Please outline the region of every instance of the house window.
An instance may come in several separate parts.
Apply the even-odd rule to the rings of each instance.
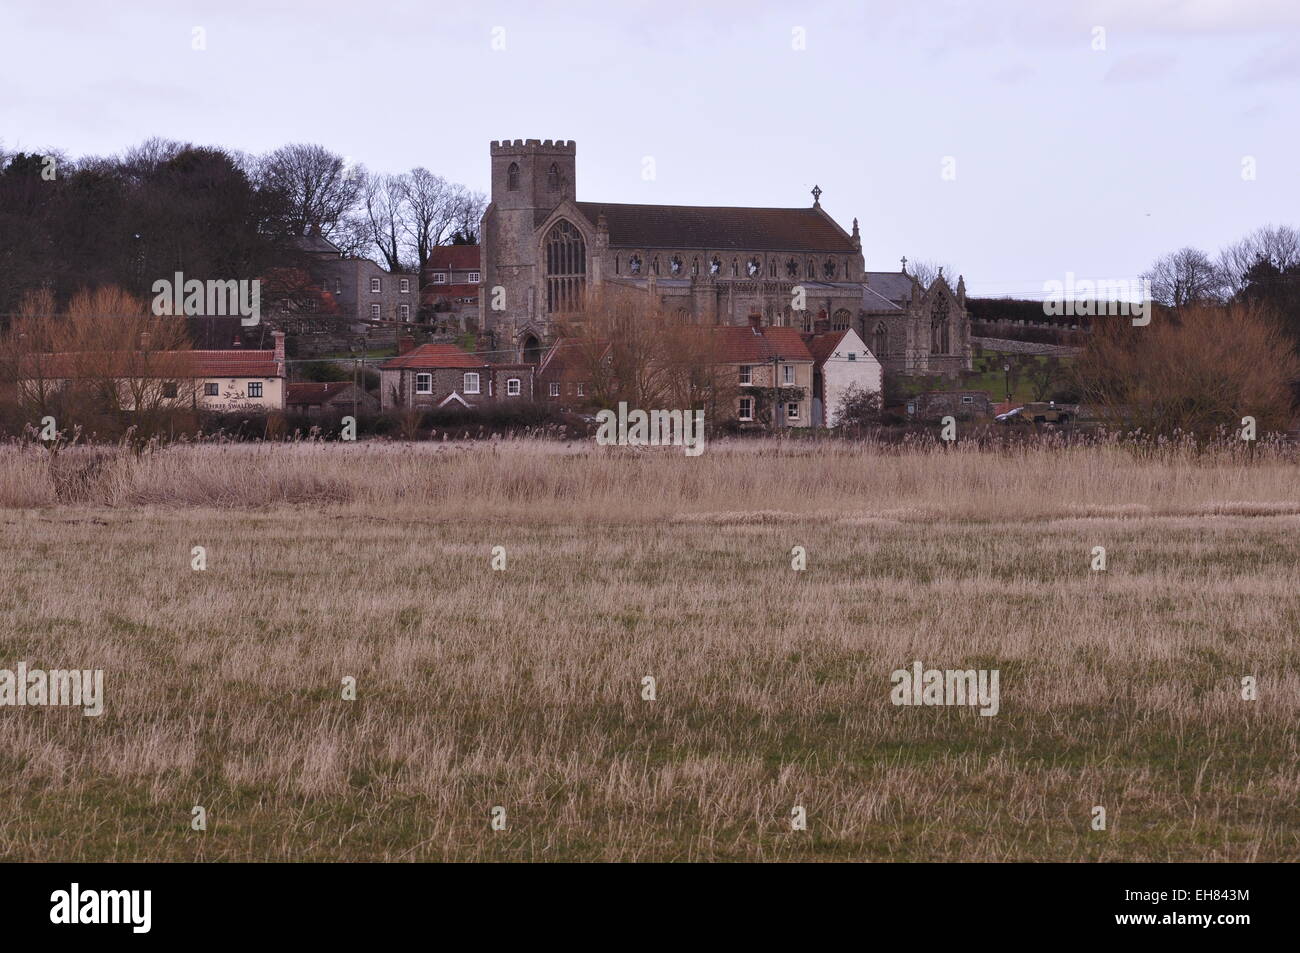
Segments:
[[[560,394],[560,387],[559,383],[553,382],[549,386],[549,395],[552,397],[558,397]]]
[[[792,365],[783,365],[783,384],[787,386],[793,385],[795,381],[794,368]]]
[[[204,385],[204,396],[211,397],[219,396],[219,385],[214,382],[206,382]]]
[[[430,373],[418,373],[415,378],[416,394],[432,394],[433,390],[433,375]]]
[[[409,293],[409,278],[402,278],[399,282],[399,289],[400,293]]]
[[[263,383],[259,381],[255,381],[248,384],[248,398],[261,398],[263,395]]]
[[[797,421],[800,417],[799,403],[795,402],[789,402],[787,405],[787,419],[790,420]]]
[[[584,384],[579,382],[576,386],[576,395],[580,397],[584,395]]]
[[[480,272],[476,271],[469,272],[468,281],[469,283],[476,284],[480,282]]]
[[[847,356],[847,360],[851,362],[856,361],[857,357],[856,352],[848,352]]]
[[[519,396],[521,393],[521,380],[516,378],[507,379],[507,396]]]
[[[378,304],[371,304],[371,318],[378,321],[381,317],[381,306]]]
[[[402,304],[399,308],[400,316],[403,320],[409,320],[410,314],[410,306],[406,304]]]
[[[741,366],[739,369],[739,383],[743,385],[750,385],[753,383],[752,378],[752,366]]]
[[[960,401],[964,404],[973,404],[973,397],[968,395],[963,395]]]
[[[520,187],[520,170],[518,164],[512,162],[508,168],[507,179],[507,189],[510,191],[517,191]]]
[[[162,395],[164,398],[173,399],[177,397],[178,393],[178,383],[169,381],[164,383],[162,387]]]
[[[743,421],[753,421],[754,398],[749,397],[740,398],[739,419]]]
[[[464,391],[468,394],[480,394],[480,377],[478,373],[470,372],[464,375]]]
[[[447,274],[444,272],[435,272],[432,277],[433,283],[436,284],[447,284]]]
[[[381,278],[374,277],[370,279],[370,291],[373,293],[380,293],[382,286]]]

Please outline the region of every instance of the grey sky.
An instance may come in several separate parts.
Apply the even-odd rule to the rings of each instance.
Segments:
[[[705,2],[702,9],[662,2],[549,3],[283,2],[0,2],[0,137],[8,149],[60,148],[73,155],[114,153],[153,134],[258,153],[291,141],[315,141],[380,171],[421,166],[486,191],[490,139],[557,138],[577,140],[579,199],[676,204],[797,206],[820,184],[823,206],[847,228],[859,217],[868,269],[896,269],[900,256],[949,262],[965,274],[972,294],[1039,294],[1046,279],[1135,276],[1158,255],[1189,243],[1212,252],[1260,224],[1300,222],[1297,115],[1300,96],[1300,2],[1179,0],[850,3]],[[1254,157],[1256,179],[1242,179],[1243,157]],[[955,180],[940,176],[945,156],[955,159]],[[194,28],[205,30],[206,50],[191,48]],[[1105,51],[1093,50],[1095,26],[1105,29]],[[653,156],[655,177],[643,178],[643,158]]]

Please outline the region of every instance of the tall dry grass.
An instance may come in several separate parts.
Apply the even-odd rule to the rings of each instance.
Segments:
[[[60,709],[0,709],[0,856],[7,859],[386,860],[461,859],[1289,860],[1300,854],[1300,682],[1295,644],[1299,496],[1286,458],[1120,450],[987,453],[746,443],[712,446],[705,454],[605,452],[572,445],[204,447],[112,458],[58,504],[46,459],[10,449],[0,460],[0,665],[104,668],[107,710],[98,720]],[[1002,712],[891,706],[889,672],[919,659],[929,666],[998,668]],[[208,808],[208,832],[188,829],[193,805]],[[1241,675],[1259,679],[1259,700],[1240,699]],[[1108,548],[1109,572],[1088,569],[1095,545]],[[791,546],[807,547],[808,570],[790,570]],[[790,830],[790,809],[807,807],[809,830]],[[1107,807],[1108,831],[1090,829],[1093,806]],[[489,830],[490,809],[507,808],[507,830]],[[207,547],[207,571],[189,568],[194,545]],[[643,676],[657,678],[658,700],[641,700]],[[357,678],[358,700],[341,699],[341,679]],[[492,546],[507,551],[505,572],[490,569]]]

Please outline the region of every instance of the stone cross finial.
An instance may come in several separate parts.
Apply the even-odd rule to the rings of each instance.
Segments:
[[[906,268],[907,260],[904,255],[901,259],[902,268],[902,272],[906,274]]]
[[[814,205],[815,207],[819,206],[819,201],[822,191],[819,186],[815,185],[812,190],[812,194],[814,198]]]

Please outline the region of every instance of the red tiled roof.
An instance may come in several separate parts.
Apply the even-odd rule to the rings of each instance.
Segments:
[[[804,342],[800,331],[795,328],[766,326],[759,329],[761,333],[756,334],[750,326],[724,326],[713,329],[718,336],[718,360],[723,363],[744,364],[761,364],[777,358],[787,361],[813,361],[813,357]]]
[[[480,270],[480,245],[445,245],[432,248],[424,270]]]
[[[849,331],[842,330],[803,336],[805,342],[816,363],[822,364],[834,353],[840,342]]]
[[[789,208],[699,207],[576,202],[578,207],[594,226],[602,213],[606,217],[611,247],[693,248],[705,250],[776,251],[807,251],[840,254],[857,254],[851,239],[818,208]]]
[[[488,363],[479,356],[470,354],[451,344],[435,344],[431,343],[422,345],[408,352],[383,363],[381,369],[421,368],[475,368],[482,367]]]
[[[65,352],[25,356],[22,371],[24,378],[73,379],[83,376],[83,371],[106,365],[121,368],[124,376],[175,377],[179,376],[208,377],[277,377],[282,373],[275,360],[275,350],[221,350],[217,351],[191,351],[157,352],[146,356],[121,352]]]

